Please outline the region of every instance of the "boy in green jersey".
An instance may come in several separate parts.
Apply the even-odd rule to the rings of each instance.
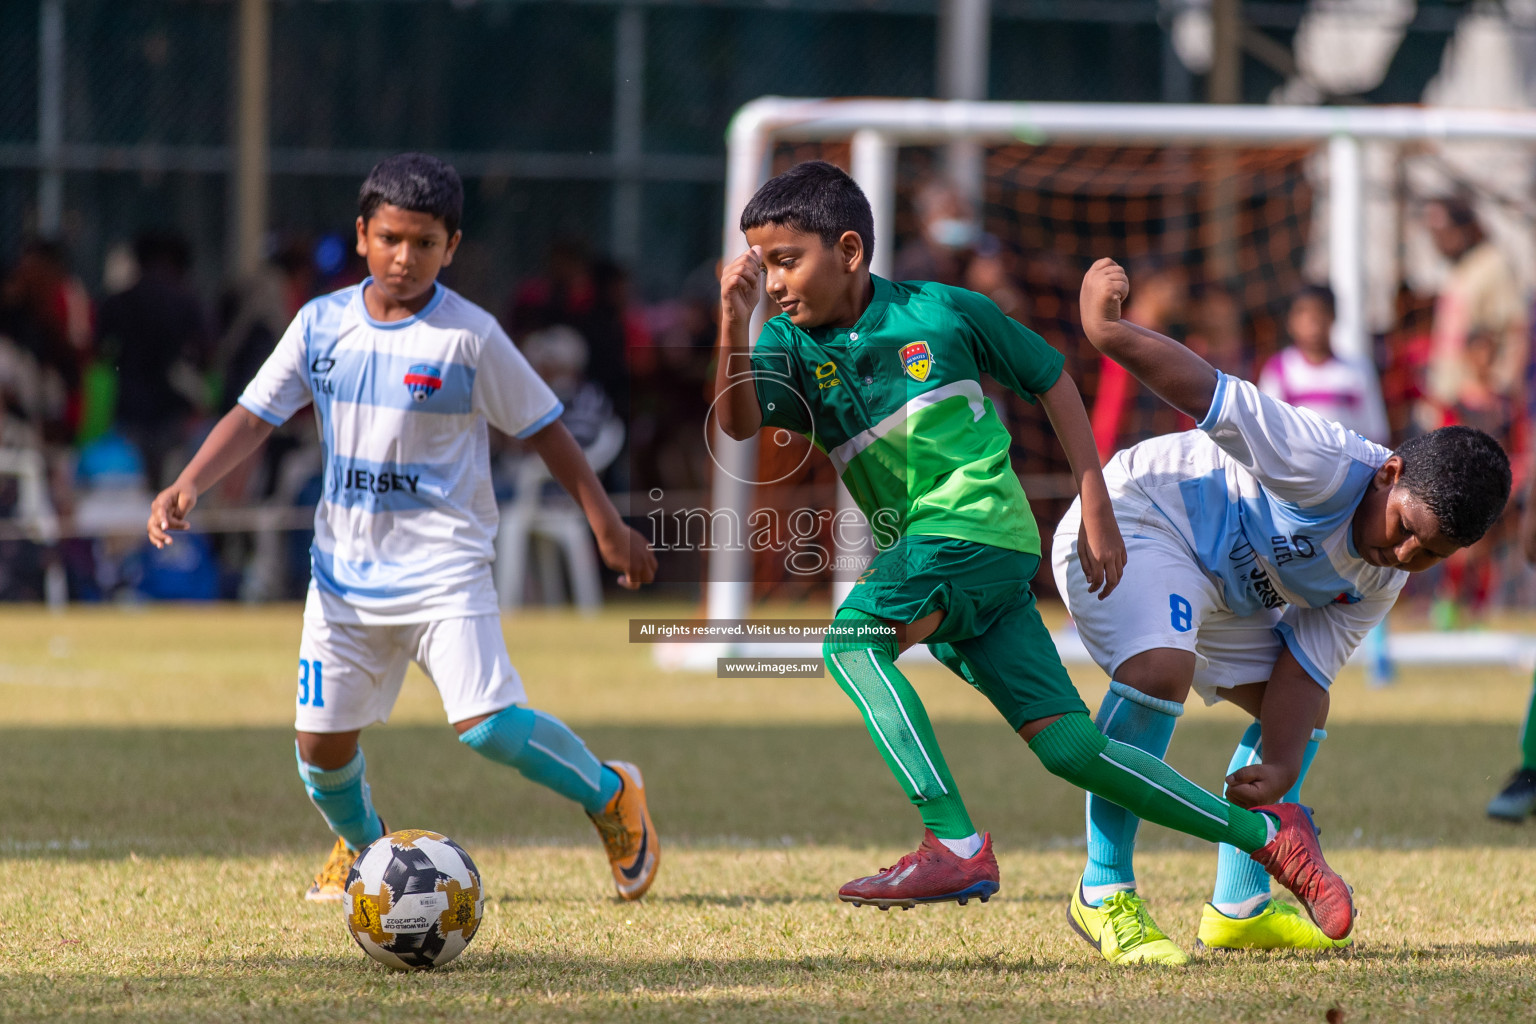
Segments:
[[[1083,403],[1059,353],[975,292],[935,284],[889,282],[869,274],[874,221],[867,201],[852,178],[827,162],[801,164],[762,186],[740,217],[750,247],[723,272],[715,413],[725,434],[743,440],[765,425],[801,432],[826,454],[885,543],[838,612],[823,651],[830,672],[858,706],[877,748],[925,822],[924,843],[892,867],[843,886],[840,899],[886,907],[991,897],[999,888],[990,838],[977,835],[917,694],[894,664],[899,651],[919,641],[990,699],[1051,772],[1163,825],[1246,851],[1300,898],[1326,933],[1342,938],[1354,920],[1349,888],[1324,862],[1310,818],[1295,804],[1246,810],[1200,789],[1153,756],[1105,738],[1090,719],[1038,614],[1029,585],[1041,559],[1038,530],[1009,459],[1010,437],[979,385],[983,373],[1046,410],[1072,465],[1084,508],[1077,557],[1100,598],[1115,589],[1125,558]],[[751,348],[747,329],[763,285],[780,309]],[[756,387],[735,386],[750,371]]]

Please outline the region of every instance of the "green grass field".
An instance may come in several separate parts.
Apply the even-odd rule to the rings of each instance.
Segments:
[[[1321,1021],[1333,1006],[1349,1021],[1529,1021],[1536,1016],[1536,827],[1495,826],[1481,808],[1511,766],[1529,679],[1504,671],[1410,671],[1396,688],[1369,692],[1351,669],[1335,689],[1331,728],[1307,787],[1332,861],[1358,889],[1357,949],[1349,954],[1205,957],[1183,971],[1112,969],[1067,929],[1064,908],[1082,861],[1082,795],[1046,774],[979,696],[935,667],[913,671],[977,822],[995,834],[1004,889],[990,904],[885,913],[840,905],[830,896],[843,881],[891,862],[915,843],[920,825],[878,758],[853,709],[831,681],[724,680],[655,669],[648,649],[627,644],[626,609],[591,619],[534,612],[505,620],[508,640],[534,703],[575,724],[598,754],[642,765],[666,851],[657,885],[640,905],[615,901],[594,833],[578,809],[460,748],[428,683],[413,670],[393,720],[364,737],[376,802],[393,827],[431,827],[456,837],[478,860],[488,892],[486,924],[462,958],[436,973],[396,975],[366,959],[347,936],[339,909],[305,904],[299,896],[331,842],[293,772],[291,718],[300,612],[292,608],[0,611],[0,858],[0,1020],[517,1021]],[[1214,849],[1144,826],[1138,877],[1163,927],[1189,944],[1214,870]],[[1191,706],[1169,759],[1201,784],[1216,788],[1242,723],[1230,712]],[[1096,669],[1075,674],[1091,706],[1105,689]]]

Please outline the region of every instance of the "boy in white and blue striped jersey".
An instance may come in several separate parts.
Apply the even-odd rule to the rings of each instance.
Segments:
[[[1391,451],[1307,409],[1297,408],[1215,368],[1180,343],[1119,317],[1132,283],[1113,260],[1099,260],[1085,277],[1080,298],[1084,330],[1091,342],[1169,404],[1195,419],[1198,429],[1151,439],[1115,454],[1103,472],[1128,555],[1121,585],[1104,601],[1093,598],[1075,557],[1079,512],[1075,504],[1055,532],[1054,574],[1087,649],[1112,680],[1097,719],[1105,736],[1163,757],[1191,689],[1211,704],[1223,699],[1254,716],[1228,767],[1226,798],[1241,806],[1295,802],[1324,732],[1331,682],[1367,633],[1387,615],[1410,573],[1422,571],[1482,537],[1504,508],[1512,484],[1508,458],[1492,437],[1464,426],[1444,427]],[[1088,800],[1088,864],[1069,906],[1069,920],[1113,962],[1185,963],[1188,955],[1154,924],[1136,887],[1133,859],[1138,818],[1093,795]],[[1249,868],[1249,857],[1224,844],[1220,851],[1215,891],[1203,910],[1197,942],[1205,948],[1326,948],[1344,945],[1282,903],[1271,901],[1267,875]]]
[[[357,851],[386,832],[372,803],[358,740],[362,727],[388,719],[409,662],[414,660],[435,684],[462,743],[583,805],[605,842],[620,897],[638,900],[654,878],[658,852],[639,771],[625,762],[600,763],[563,722],[525,706],[526,694],[506,651],[491,572],[497,515],[489,468],[488,425],[525,440],[584,509],[604,560],[631,589],[652,580],[657,562],[644,538],[623,523],[560,418],[562,405],[489,314],[436,281],[460,243],[463,186],[455,169],[428,155],[409,153],[387,158],[372,170],[360,192],[356,250],[368,261],[369,278],[306,304],[230,413],[221,420],[178,480],[154,499],[147,532],[163,548],[186,523],[197,497],[258,448],[274,428],[313,402],[323,450],[325,490],[317,508],[296,695],[297,762],[306,790],[338,840],[306,897],[341,901],[346,873]]]

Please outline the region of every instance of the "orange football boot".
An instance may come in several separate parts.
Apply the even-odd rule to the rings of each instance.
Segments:
[[[648,809],[641,771],[629,762],[611,761],[604,764],[620,776],[621,787],[601,813],[588,815],[597,829],[608,855],[618,895],[625,900],[639,900],[653,883],[659,860],[659,843]]]

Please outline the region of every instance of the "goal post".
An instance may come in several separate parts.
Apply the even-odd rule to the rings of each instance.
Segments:
[[[775,147],[792,143],[835,143],[849,145],[849,169],[871,202],[877,232],[873,272],[890,272],[897,201],[897,155],[901,147],[969,141],[984,145],[1037,147],[1062,144],[1207,148],[1306,145],[1325,151],[1328,212],[1325,226],[1328,276],[1337,301],[1335,348],[1343,355],[1366,360],[1372,354],[1366,314],[1365,163],[1362,147],[1370,142],[1501,142],[1536,145],[1536,112],[1385,107],[1320,107],[979,102],[912,99],[797,99],[764,97],[742,106],[733,119],[727,135],[727,174],[722,259],[729,264],[747,245],[738,225],[741,210],[770,174]],[[712,506],[745,516],[752,505],[759,439],[733,442],[711,424]],[[706,606],[710,618],[745,619],[752,605],[752,553],[742,546],[727,550],[716,547],[709,554]],[[834,594],[839,600],[851,582],[844,573],[835,577]],[[754,340],[761,329],[765,307],[760,305],[750,331]],[[848,496],[839,486],[839,510],[852,509]]]

